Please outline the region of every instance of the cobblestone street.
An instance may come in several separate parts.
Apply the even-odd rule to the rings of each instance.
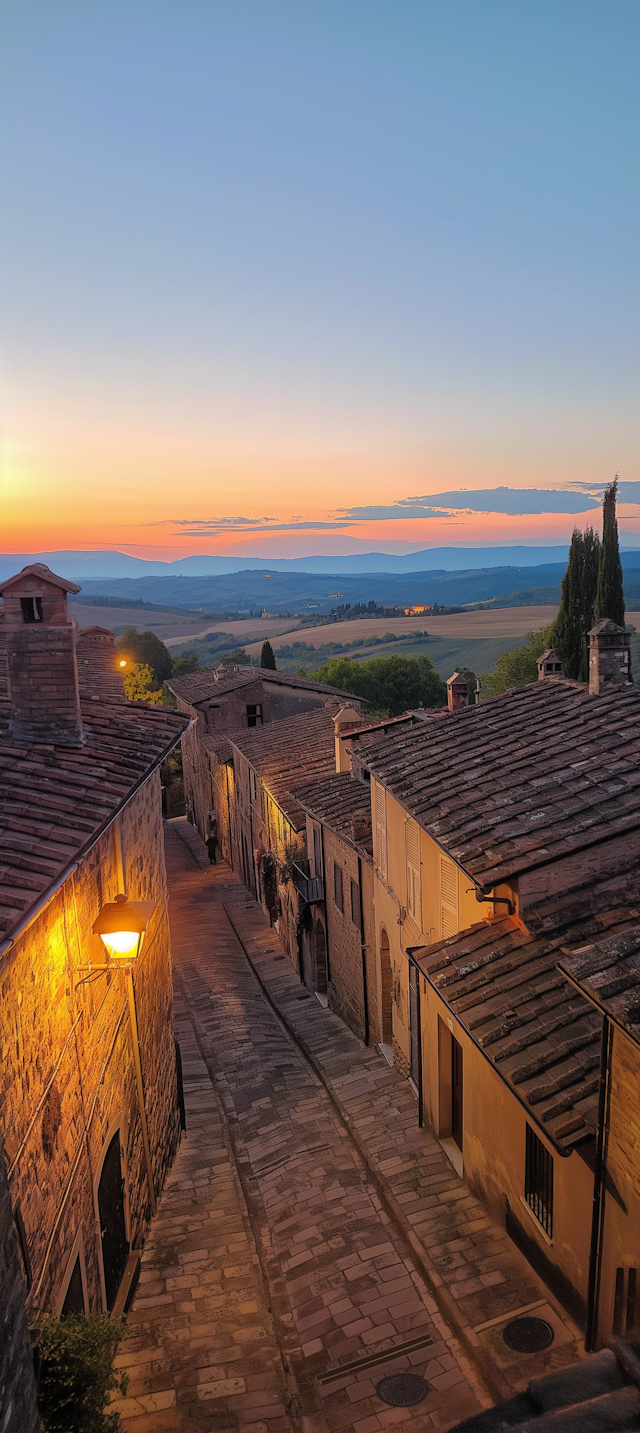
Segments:
[[[574,1359],[581,1352],[577,1332],[511,1242],[471,1195],[433,1136],[417,1128],[416,1105],[409,1085],[302,987],[259,909],[225,864],[210,868],[198,836],[184,821],[166,827],[172,939],[176,973],[176,1027],[184,1064],[187,1129],[145,1246],[140,1281],[119,1360],[131,1377],[129,1396],[118,1405],[126,1431],[142,1433],[193,1428],[277,1433],[286,1429],[372,1432],[392,1425],[409,1430],[443,1429],[549,1368]],[[552,1324],[556,1336],[549,1352],[524,1358],[508,1351],[499,1334],[509,1313],[534,1307]],[[425,1398],[412,1409],[391,1407],[376,1394],[381,1378],[403,1369],[422,1375],[430,1385]]]

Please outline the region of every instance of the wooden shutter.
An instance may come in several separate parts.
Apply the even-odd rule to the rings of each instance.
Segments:
[[[388,872],[387,865],[387,844],[385,789],[376,782],[376,853],[378,873],[386,881]]]
[[[407,820],[405,827],[407,879],[407,906],[409,913],[419,926],[421,926],[421,883],[420,860],[420,828],[414,820]]]
[[[458,870],[455,864],[445,857],[440,856],[440,896],[441,918],[441,938],[446,938],[457,933],[459,928],[458,899]]]
[[[338,910],[343,911],[343,877],[342,868],[338,863],[334,862],[334,901]]]

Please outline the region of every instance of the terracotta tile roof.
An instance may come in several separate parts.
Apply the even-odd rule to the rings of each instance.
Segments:
[[[566,1150],[594,1131],[599,1080],[601,1017],[557,969],[561,936],[537,938],[525,931],[515,917],[506,916],[478,923],[465,932],[415,953],[421,966],[457,1018],[559,1149]]]
[[[558,962],[559,966],[584,992],[587,998],[623,1027],[636,1042],[640,1043],[640,911],[634,911],[639,923],[623,931],[617,931],[598,941],[587,943],[572,951],[567,951],[561,955]]]
[[[445,719],[401,729],[371,742],[362,761],[422,826],[484,889],[612,836],[640,828],[640,689],[630,686],[593,697],[584,685],[560,679],[540,682],[508,692],[485,703],[449,714]]]
[[[205,669],[169,679],[167,684],[174,695],[195,706],[218,695],[222,695],[243,686],[264,681],[285,687],[318,692],[360,702],[361,698],[349,693],[343,692],[330,685],[276,670],[252,667],[246,667],[237,672],[221,673],[219,677],[215,676],[216,669]]]
[[[79,859],[187,727],[189,719],[165,707],[140,703],[100,704],[88,702],[81,707],[87,744],[75,749],[16,741],[8,735],[8,707],[4,705],[0,714],[0,935],[6,937],[60,877],[68,865]]]
[[[287,818],[295,830],[303,830],[306,824],[305,812],[290,791],[305,778],[329,774],[335,770],[334,710],[324,707],[252,729],[239,729],[225,733],[231,745],[243,754]]]
[[[349,844],[370,859],[372,850],[371,792],[370,786],[352,777],[348,771],[319,777],[296,786],[290,794],[310,816],[320,821]]]

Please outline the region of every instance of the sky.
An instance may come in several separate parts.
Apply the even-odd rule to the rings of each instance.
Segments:
[[[167,558],[202,552],[273,556],[566,541],[575,523],[597,522],[601,487],[620,472],[622,542],[640,546],[638,182],[640,6],[633,0],[368,0],[55,0],[3,0],[1,79],[3,453],[0,481],[0,547],[6,552],[111,546],[138,556]]]

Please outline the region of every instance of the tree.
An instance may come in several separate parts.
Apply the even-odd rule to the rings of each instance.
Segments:
[[[226,653],[221,658],[220,665],[232,666],[243,665],[250,665],[251,661],[250,657],[244,648],[238,648]]]
[[[276,670],[276,660],[273,650],[268,640],[263,643],[260,660],[260,667],[265,669]]]
[[[199,658],[196,652],[192,652],[184,655],[173,658],[171,676],[179,676],[191,673],[195,671],[199,668]]]
[[[374,658],[364,662],[345,657],[332,659],[314,673],[314,678],[361,697],[370,712],[382,715],[400,715],[404,710],[420,707],[438,707],[446,704],[446,687],[429,658],[423,655],[413,658],[407,658],[395,653],[391,658]]]
[[[152,669],[154,687],[160,688],[162,684],[172,673],[173,662],[171,654],[165,645],[152,631],[138,632],[135,627],[126,629],[118,645],[119,653],[131,663],[147,665]]]
[[[561,599],[558,615],[552,629],[550,644],[556,648],[563,664],[564,675],[576,680],[587,681],[589,672],[588,632],[594,624],[596,595],[601,547],[599,536],[588,526],[584,532],[574,528],[570,549],[568,565],[561,584]]]
[[[603,499],[603,531],[598,572],[597,592],[595,606],[595,621],[607,618],[624,628],[625,622],[625,610],[622,567],[620,559],[616,507],[618,481],[617,476],[605,491]]]
[[[126,698],[130,701],[142,701],[153,704],[162,704],[162,691],[153,688],[153,673],[149,664],[131,663],[123,671],[123,678]]]
[[[495,696],[512,688],[523,686],[536,681],[538,677],[537,666],[537,659],[551,642],[553,626],[551,625],[536,632],[532,631],[527,634],[526,645],[507,651],[503,649],[496,662],[495,673],[481,675],[481,681],[483,698]]]

